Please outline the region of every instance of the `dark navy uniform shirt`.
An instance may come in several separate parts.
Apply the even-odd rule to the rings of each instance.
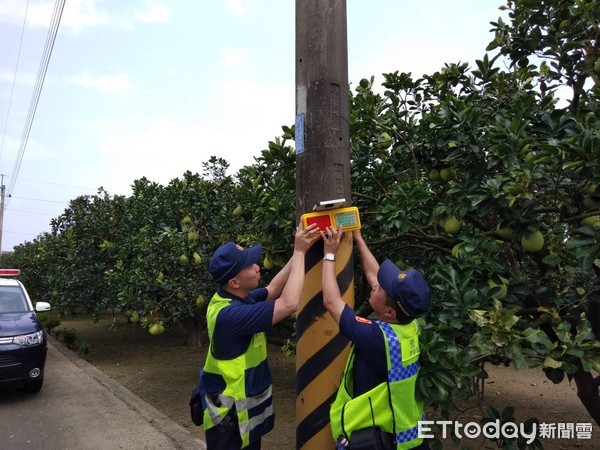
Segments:
[[[376,324],[374,320],[366,319],[356,315],[352,308],[346,305],[342,313],[339,324],[341,334],[353,342],[355,349],[355,357],[353,366],[354,384],[354,397],[360,395],[387,380],[387,360],[383,333],[380,327]]]
[[[243,299],[235,296],[219,288],[218,293],[222,298],[232,298],[231,304],[220,310],[218,314],[212,338],[211,346],[213,354],[216,358],[223,360],[233,359],[246,351],[251,341],[253,334],[271,330],[275,303],[274,301],[266,301],[269,291],[265,288],[258,288],[250,292],[247,298]]]

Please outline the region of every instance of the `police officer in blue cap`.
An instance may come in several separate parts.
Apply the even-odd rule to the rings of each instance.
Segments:
[[[428,445],[419,435],[419,421],[423,420],[423,403],[415,398],[415,389],[419,368],[419,326],[416,319],[428,310],[430,303],[430,290],[421,273],[416,270],[402,271],[387,258],[380,266],[366,244],[359,230],[353,231],[353,241],[358,248],[366,279],[371,288],[369,301],[375,315],[373,319],[359,317],[343,300],[336,280],[335,259],[342,238],[343,226],[337,229],[329,227],[320,233],[324,241],[324,258],[322,271],[323,303],[340,327],[340,333],[352,342],[351,350],[337,395],[330,409],[330,420],[332,432],[338,448],[365,449],[373,450],[386,449],[427,449]]]
[[[272,381],[267,359],[267,349],[265,332],[297,310],[303,287],[305,270],[304,263],[305,253],[320,236],[315,232],[316,224],[304,229],[300,223],[296,231],[294,250],[291,259],[266,287],[258,287],[261,276],[258,264],[262,254],[262,245],[245,248],[233,242],[229,242],[219,247],[212,256],[209,265],[209,270],[218,287],[207,308],[207,326],[210,342],[206,362],[200,373],[199,387],[203,398],[203,422],[208,450],[223,449],[260,449],[262,437],[274,427],[274,414],[272,400]]]

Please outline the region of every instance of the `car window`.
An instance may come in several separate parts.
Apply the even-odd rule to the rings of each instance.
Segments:
[[[19,287],[15,286],[0,286],[0,313],[5,312],[27,312],[29,309],[26,300],[22,291]]]

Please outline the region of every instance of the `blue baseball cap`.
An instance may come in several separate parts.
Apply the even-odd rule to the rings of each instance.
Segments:
[[[224,284],[234,277],[243,269],[256,263],[260,260],[262,253],[262,247],[260,244],[249,248],[245,248],[233,242],[228,242],[217,249],[211,257],[209,265],[209,271],[214,280],[220,285]]]
[[[430,304],[430,289],[423,276],[418,270],[411,269],[407,271],[403,271],[396,266],[391,260],[386,259],[381,265],[377,274],[377,278],[380,285],[395,302],[399,309],[408,317],[418,317],[424,314],[428,311]]]

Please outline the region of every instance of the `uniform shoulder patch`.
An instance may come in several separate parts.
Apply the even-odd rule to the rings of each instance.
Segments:
[[[355,316],[355,320],[358,322],[368,324],[372,324],[372,321],[368,319],[359,316]]]

